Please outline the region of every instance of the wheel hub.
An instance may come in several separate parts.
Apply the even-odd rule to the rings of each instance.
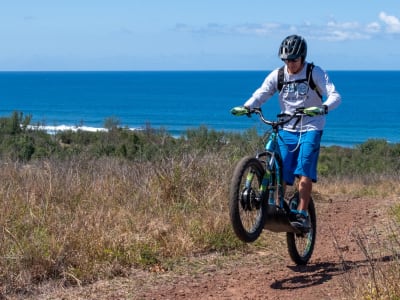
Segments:
[[[241,200],[241,205],[244,211],[250,211],[254,209],[259,209],[259,200],[257,199],[255,191],[251,188],[245,188],[242,193]]]

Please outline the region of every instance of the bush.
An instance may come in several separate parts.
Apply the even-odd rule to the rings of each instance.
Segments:
[[[349,178],[374,174],[382,174],[394,176],[398,176],[400,168],[400,144],[389,144],[388,142],[381,140],[369,140],[364,143],[353,148],[344,148],[335,146],[327,147],[323,147],[321,150],[318,169],[321,176],[344,176]]]
[[[0,118],[0,158],[18,161],[26,161],[39,158],[55,158],[66,159],[78,155],[83,155],[87,157],[118,157],[136,161],[158,161],[166,157],[179,157],[184,154],[197,153],[225,153],[226,158],[233,163],[246,154],[255,153],[263,149],[263,137],[258,136],[256,129],[251,129],[243,133],[237,133],[219,132],[202,126],[196,129],[188,129],[182,137],[174,138],[164,129],[157,130],[146,125],[144,130],[134,131],[121,127],[118,119],[111,117],[105,120],[105,125],[109,126],[107,132],[64,131],[51,135],[41,130],[34,129],[30,124],[31,116],[24,117],[21,112],[15,112],[8,118]],[[320,176],[345,176],[349,178],[356,176],[378,173],[398,176],[400,168],[400,144],[391,144],[383,140],[369,140],[364,143],[353,148],[347,148],[335,146],[322,147],[321,150],[318,169]]]

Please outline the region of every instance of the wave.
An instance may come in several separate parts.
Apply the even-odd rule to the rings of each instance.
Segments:
[[[64,131],[71,131],[75,132],[79,131],[94,132],[108,132],[107,128],[96,127],[84,126],[78,126],[62,125],[54,126],[34,125],[30,125],[29,124],[28,129],[45,131],[50,134],[53,134]],[[137,131],[144,130],[141,128],[123,128],[125,129],[133,131]]]

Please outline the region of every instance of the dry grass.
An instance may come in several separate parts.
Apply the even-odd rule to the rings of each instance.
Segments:
[[[398,234],[400,227],[399,222],[390,222],[386,228],[374,228],[374,231],[367,233],[360,229],[356,230],[352,235],[364,257],[363,264],[359,266],[358,272],[355,270],[351,273],[351,266],[346,268],[347,263],[342,256],[344,269],[350,269],[345,275],[342,282],[342,287],[350,299],[379,300],[393,300],[400,299],[400,239]],[[342,251],[338,247],[337,249],[339,256]]]
[[[331,195],[339,196],[344,195],[355,197],[364,197],[366,196],[383,198],[393,196],[397,197],[400,193],[400,186],[398,183],[398,178],[395,176],[376,174],[369,174],[371,175],[354,178],[338,178],[334,179],[330,178],[320,178],[318,184],[314,185],[314,192],[323,194],[327,197]]]
[[[221,167],[224,162],[216,157],[211,158],[206,157],[186,156],[180,161],[161,161],[157,163],[136,163],[109,158],[98,160],[74,160],[66,162],[48,160],[29,164],[4,163],[0,169],[2,209],[0,213],[1,238],[0,243],[0,275],[2,292],[28,288],[30,284],[51,278],[61,279],[68,283],[78,284],[121,274],[131,266],[166,268],[169,260],[182,256],[215,250],[222,251],[241,247],[231,232],[228,219],[226,198],[230,167]]]
[[[68,161],[44,160],[26,164],[3,162],[0,171],[2,208],[0,212],[0,293],[31,290],[33,284],[49,279],[56,279],[66,284],[80,284],[124,274],[133,266],[161,271],[172,266],[179,258],[213,251],[226,252],[241,250],[247,247],[264,247],[257,242],[250,246],[243,245],[233,234],[228,217],[226,195],[233,167],[228,158],[215,155],[194,155],[185,155],[179,160],[166,160],[155,163],[146,162],[138,163],[114,158],[90,159],[73,159]],[[384,178],[372,178],[367,180],[347,182],[321,178],[320,183],[315,186],[315,193],[323,195],[322,199],[328,199],[330,194],[373,195],[398,194],[400,188]]]
[[[381,220],[379,228],[374,226],[368,232],[364,232],[362,228],[355,229],[352,235],[365,259],[365,268],[362,268],[358,274],[348,272],[344,279],[342,285],[348,296],[353,299],[376,300],[395,300],[400,299],[400,238],[399,234],[400,230],[400,206],[392,208],[392,216],[387,215],[387,220]],[[391,198],[400,199],[400,188],[397,178],[390,178],[390,176],[375,175],[371,175],[367,178],[361,178],[345,181],[344,179],[335,181],[323,179],[316,187],[315,192],[317,195],[321,193],[325,195],[324,199],[329,199],[330,194],[334,195],[337,199],[340,195],[358,198],[367,197],[379,199]],[[342,260],[345,271],[347,263],[341,255],[342,250],[337,246],[338,255]]]

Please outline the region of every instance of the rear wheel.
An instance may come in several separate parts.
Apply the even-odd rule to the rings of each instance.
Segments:
[[[308,232],[297,234],[299,233],[287,232],[287,241],[288,251],[291,258],[297,265],[306,265],[311,257],[313,252],[315,243],[316,235],[316,215],[314,203],[311,197],[308,208],[309,220],[311,228]],[[291,208],[293,201],[298,201],[299,196],[297,192],[294,197],[290,200],[289,205]],[[294,206],[297,207],[297,204]]]
[[[254,242],[260,235],[264,226],[266,211],[266,205],[263,193],[260,192],[260,188],[264,174],[264,169],[260,161],[253,157],[248,156],[243,158],[236,166],[231,182],[229,200],[230,215],[231,223],[235,233],[239,239],[245,242]]]

